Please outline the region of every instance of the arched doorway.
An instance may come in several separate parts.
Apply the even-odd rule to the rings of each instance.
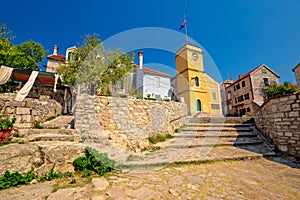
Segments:
[[[201,100],[199,99],[197,99],[196,102],[197,112],[201,112],[202,110],[201,104]]]

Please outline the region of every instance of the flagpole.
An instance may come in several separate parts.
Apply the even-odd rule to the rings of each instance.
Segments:
[[[189,42],[188,35],[187,22],[187,20],[185,24],[186,36],[186,44],[190,43]],[[185,17],[185,19],[186,19],[186,18]]]

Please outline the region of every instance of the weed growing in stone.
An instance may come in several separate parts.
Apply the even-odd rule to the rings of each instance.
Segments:
[[[109,159],[107,153],[104,154],[97,151],[91,148],[87,147],[86,147],[85,151],[85,155],[84,157],[80,157],[74,160],[73,163],[76,172],[81,173],[83,177],[85,177],[89,176],[94,172],[102,176],[107,172],[109,172],[113,170],[114,169],[115,161]]]
[[[159,134],[155,137],[149,137],[148,139],[150,143],[155,144],[159,142],[163,142],[167,140],[167,139],[171,139],[175,137],[170,134],[162,135],[163,134]]]

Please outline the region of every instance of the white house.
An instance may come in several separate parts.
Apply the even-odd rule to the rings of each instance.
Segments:
[[[158,100],[163,99],[169,99],[171,98],[170,87],[170,83],[171,75],[162,72],[147,68],[143,67],[143,52],[141,51],[139,52],[138,53],[138,65],[135,65],[133,80],[133,87],[137,92],[141,96],[144,98],[147,97],[154,98]]]

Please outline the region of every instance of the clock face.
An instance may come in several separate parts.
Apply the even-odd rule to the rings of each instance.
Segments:
[[[195,62],[198,58],[198,54],[194,52],[192,55],[193,60],[195,60]]]

